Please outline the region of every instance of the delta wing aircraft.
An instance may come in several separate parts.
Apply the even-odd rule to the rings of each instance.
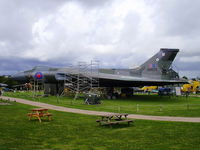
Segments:
[[[170,85],[187,83],[187,81],[183,79],[180,79],[178,73],[172,69],[172,63],[180,49],[173,49],[161,48],[160,51],[140,66],[136,68],[132,69],[97,69],[90,73],[87,73],[87,76],[93,78],[98,78],[99,83],[99,87],[111,87],[109,88],[118,87],[122,88],[127,87],[135,87],[149,85]],[[52,94],[58,93],[60,87],[63,87],[64,81],[67,82],[71,76],[79,76],[84,73],[80,69],[76,68],[62,68],[40,67],[34,67],[33,69],[26,71],[18,73],[12,76],[13,79],[24,82],[29,82],[34,79],[42,80],[46,86],[43,86],[50,91],[51,95]]]

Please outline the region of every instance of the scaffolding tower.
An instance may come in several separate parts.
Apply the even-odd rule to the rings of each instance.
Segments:
[[[74,93],[75,93],[74,100],[78,97],[80,93],[86,93],[95,88],[95,89],[99,88],[99,61],[91,61],[91,63],[82,62],[78,62],[78,66],[74,67],[70,67],[65,73],[63,94],[64,94],[66,90],[70,91]]]

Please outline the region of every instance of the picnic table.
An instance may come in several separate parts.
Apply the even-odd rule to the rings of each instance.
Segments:
[[[115,113],[111,114],[105,115],[100,116],[101,119],[95,121],[99,123],[99,125],[108,125],[117,124],[125,122],[129,123],[128,124],[128,125],[132,122],[134,121],[132,120],[128,120],[127,118],[128,114],[124,113]]]
[[[32,117],[34,117],[38,119],[39,121],[40,122],[41,122],[41,118],[44,117],[48,117],[49,122],[51,119],[52,114],[50,113],[48,113],[48,109],[44,108],[35,108],[30,110],[33,112],[29,113],[28,112],[29,119],[30,121]]]

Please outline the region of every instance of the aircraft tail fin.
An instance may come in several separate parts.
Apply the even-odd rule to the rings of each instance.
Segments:
[[[162,79],[167,79],[178,78],[178,74],[173,70],[171,68],[172,63],[176,56],[179,51],[179,49],[175,49],[161,48],[159,52],[152,57],[143,64],[140,66],[143,78],[144,77],[148,77]]]

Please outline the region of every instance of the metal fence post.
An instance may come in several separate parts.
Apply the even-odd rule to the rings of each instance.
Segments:
[[[118,112],[120,112],[120,106],[118,106]]]
[[[163,106],[161,104],[160,106],[160,111],[164,110],[163,109]]]
[[[137,104],[137,112],[139,112],[139,104]]]

